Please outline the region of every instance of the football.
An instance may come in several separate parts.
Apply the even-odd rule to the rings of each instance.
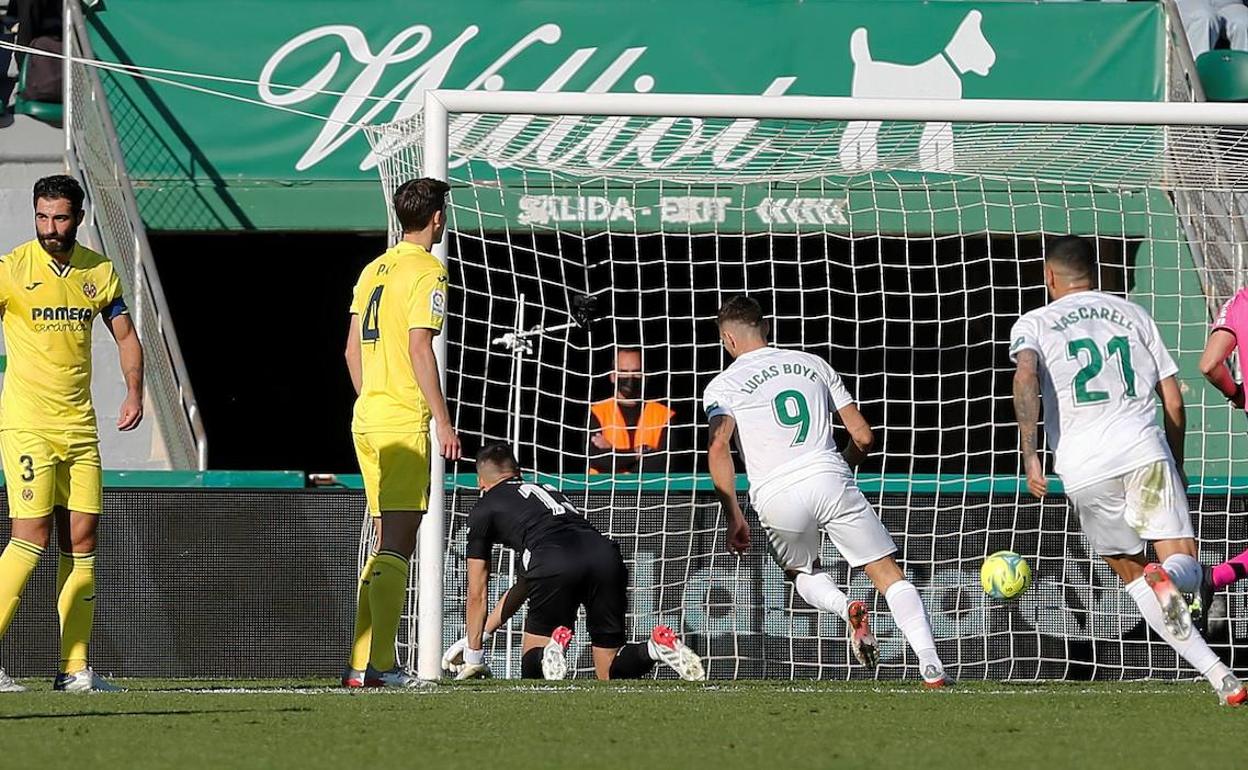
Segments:
[[[1013,599],[1026,591],[1031,582],[1031,570],[1025,559],[1011,551],[998,551],[985,559],[981,568],[981,584],[985,593],[996,599]]]

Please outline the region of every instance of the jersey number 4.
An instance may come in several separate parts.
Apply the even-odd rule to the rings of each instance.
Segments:
[[[1087,362],[1076,374],[1072,383],[1075,403],[1081,405],[1103,402],[1109,398],[1109,392],[1102,390],[1089,390],[1088,384],[1099,375],[1105,365],[1105,358],[1117,356],[1123,383],[1125,397],[1136,398],[1135,375],[1131,361],[1131,351],[1129,339],[1124,336],[1115,336],[1106,344],[1104,357],[1095,340],[1086,337],[1068,341],[1068,358],[1082,361],[1081,353],[1087,353]]]
[[[370,295],[361,323],[361,339],[365,342],[374,342],[379,339],[379,311],[381,298],[384,286],[377,286]]]

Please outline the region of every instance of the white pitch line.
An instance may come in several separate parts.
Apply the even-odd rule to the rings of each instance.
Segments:
[[[996,697],[1052,695],[1105,696],[1174,694],[1177,690],[1172,684],[1145,689],[1097,687],[1048,689],[1042,686],[1026,686],[992,689],[952,687],[936,693],[916,687],[853,687],[838,689],[833,686],[794,686],[759,688],[741,688],[710,685],[699,688],[695,686],[668,689],[652,687],[612,686],[608,688],[549,685],[472,688],[449,686],[425,689],[371,688],[357,690],[337,687],[255,688],[190,688],[129,691],[140,693],[169,693],[203,695],[245,695],[262,694],[285,695],[332,695],[362,697],[375,697],[379,695],[409,695],[422,697],[457,694],[475,697],[512,694],[605,692],[634,694],[713,693],[722,695],[747,694],[756,692],[794,694],[854,695],[863,693],[928,697]]]

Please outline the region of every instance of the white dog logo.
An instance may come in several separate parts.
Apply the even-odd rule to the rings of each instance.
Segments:
[[[851,37],[851,55],[854,65],[851,96],[865,98],[962,99],[962,75],[969,72],[986,77],[996,60],[996,53],[981,32],[982,13],[973,9],[965,17],[944,50],[922,63],[909,65],[873,61],[870,53],[866,28],[856,28]],[[877,167],[877,137],[881,123],[877,121],[855,121],[848,124],[841,140],[839,158],[842,168],[847,171],[868,170]],[[953,131],[950,123],[927,123],[918,147],[919,167],[924,170],[949,171],[955,168]]]

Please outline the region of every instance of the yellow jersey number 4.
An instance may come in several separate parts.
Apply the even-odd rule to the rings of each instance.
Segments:
[[[368,300],[361,324],[361,338],[363,342],[375,342],[380,339],[379,322],[379,311],[384,285],[375,287]]]

